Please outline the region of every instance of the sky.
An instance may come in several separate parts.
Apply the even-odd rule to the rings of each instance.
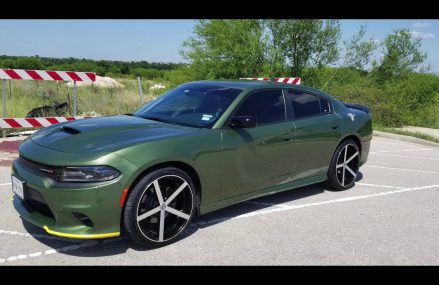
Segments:
[[[151,62],[182,62],[183,60],[179,53],[183,41],[191,36],[196,21],[192,20],[0,20],[0,55],[30,56],[37,55],[44,57],[67,57],[130,61],[136,61],[143,60]],[[409,28],[413,36],[422,39],[423,50],[427,52],[429,62],[431,66],[431,71],[439,73],[439,54],[435,51],[439,49],[439,20],[368,20],[341,20],[342,40],[348,40],[358,31],[361,25],[366,25],[368,31],[365,37],[382,42],[386,35],[399,28]]]

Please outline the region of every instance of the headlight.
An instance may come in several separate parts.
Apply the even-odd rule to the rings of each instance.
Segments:
[[[90,167],[67,167],[62,169],[60,177],[60,182],[100,182],[109,181],[116,178],[120,175],[120,172],[113,168],[108,166],[94,166]]]

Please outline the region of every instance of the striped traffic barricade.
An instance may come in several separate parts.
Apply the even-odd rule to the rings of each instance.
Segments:
[[[38,128],[68,120],[72,120],[81,119],[82,117],[76,116],[77,110],[77,88],[76,83],[77,81],[90,82],[96,82],[96,74],[92,72],[59,71],[47,70],[35,70],[13,69],[0,69],[0,79],[2,79],[3,87],[3,117],[0,121],[0,129],[13,128],[34,127]],[[63,117],[41,118],[7,118],[6,99],[7,92],[6,89],[6,80],[26,80],[49,81],[73,81],[73,98],[74,104],[73,113],[73,117]],[[5,134],[3,131],[3,137]]]
[[[266,77],[253,77],[249,78],[238,78],[241,80],[249,80],[268,81],[272,80],[275,82],[291,84],[296,85],[300,85],[301,83],[301,78],[299,77],[278,77],[274,78]]]
[[[0,129],[23,128],[38,128],[45,127],[63,122],[76,120],[90,117],[75,116],[70,117],[55,117],[21,118],[0,118]]]

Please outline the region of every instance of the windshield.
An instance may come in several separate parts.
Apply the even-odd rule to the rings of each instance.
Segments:
[[[223,87],[205,84],[192,84],[188,83],[180,86],[164,94],[135,112],[134,115],[147,119],[155,120],[169,123],[178,124],[196,127],[212,127],[217,120],[234,100],[242,91],[243,89]]]

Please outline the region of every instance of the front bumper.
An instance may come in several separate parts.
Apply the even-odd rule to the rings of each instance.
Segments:
[[[37,173],[15,160],[12,166],[12,174],[24,182],[24,200],[14,194],[13,205],[22,218],[35,225],[43,228],[50,234],[64,237],[84,239],[106,238],[120,235],[120,225],[122,209],[120,205],[120,200],[127,182],[123,173],[114,180],[102,183],[61,183]],[[109,155],[108,161],[114,160],[112,165],[120,170],[134,167],[123,159],[114,155]],[[45,149],[46,152],[54,152],[53,150]],[[116,164],[121,164],[119,168]]]

